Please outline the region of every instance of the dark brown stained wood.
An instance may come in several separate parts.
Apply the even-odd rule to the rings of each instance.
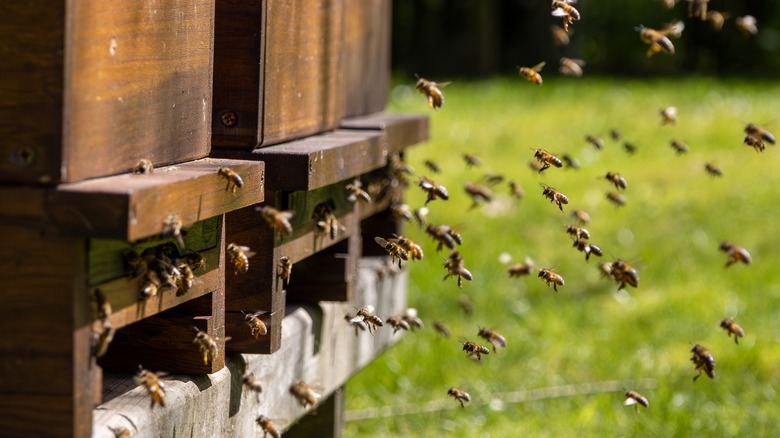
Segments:
[[[291,281],[287,289],[287,299],[292,302],[316,304],[321,301],[351,301],[354,294],[354,283],[356,272],[356,261],[360,256],[359,252],[361,247],[359,234],[355,232],[355,236],[330,247],[311,256],[301,261],[294,266],[295,281]]]
[[[264,185],[263,163],[250,161],[222,160],[208,158],[159,169],[149,175],[126,174],[69,184],[60,185],[47,196],[48,226],[56,233],[118,239],[132,241],[157,235],[162,232],[166,218],[172,213],[176,213],[183,223],[185,229],[195,222],[263,201]],[[226,190],[226,181],[216,171],[223,166],[227,166],[239,174],[245,185],[234,194]]]
[[[382,111],[386,107],[390,78],[392,0],[346,0],[346,8],[344,34],[344,67],[346,79],[346,117]]]
[[[386,256],[387,252],[375,242],[375,237],[379,236],[386,239],[394,235],[404,235],[404,224],[396,219],[390,210],[385,210],[366,218],[361,223],[362,248],[360,252],[362,256]],[[427,242],[421,240],[419,241],[415,240],[416,243],[422,246],[424,251],[431,245]],[[408,225],[413,228],[416,225]]]
[[[66,41],[64,128],[64,181],[71,182],[129,171],[142,158],[151,159],[157,166],[206,157],[210,148],[213,32],[214,28],[214,0],[174,0],[163,2],[143,0],[118,5],[114,2],[68,2],[68,23]]]
[[[0,57],[4,66],[0,71],[0,175],[2,182],[26,182],[51,183],[59,181],[62,158],[61,140],[62,136],[63,70],[64,62],[63,55],[65,36],[65,14],[66,2],[53,2],[49,0],[11,1],[0,3],[0,39],[2,46]]]
[[[343,119],[340,124],[340,128],[344,129],[367,130],[378,130],[383,132],[384,147],[388,153],[399,152],[408,147],[427,141],[429,137],[429,116],[420,114],[398,114],[381,112]]]

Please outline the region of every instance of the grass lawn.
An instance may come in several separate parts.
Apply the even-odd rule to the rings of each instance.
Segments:
[[[460,252],[474,279],[459,290],[454,279],[442,280],[447,250],[437,253],[432,239],[411,223],[404,232],[424,247],[425,259],[404,265],[410,273],[409,303],[426,323],[425,329],[406,334],[398,344],[348,383],[346,436],[612,436],[767,436],[780,434],[780,277],[776,274],[780,265],[780,149],[770,145],[762,154],[742,144],[744,124],[754,122],[780,134],[778,115],[780,84],[704,79],[663,80],[550,78],[540,87],[514,77],[481,82],[455,82],[446,88],[443,109],[429,112],[424,98],[410,84],[392,89],[390,111],[427,112],[431,119],[430,142],[408,151],[406,159],[416,171],[406,197],[411,208],[423,206],[425,195],[413,182],[422,174],[449,188],[450,200],[430,202],[429,223],[455,225],[464,237]],[[467,181],[479,181],[489,171],[518,181],[526,192],[523,199],[510,198],[506,182],[496,185],[493,203],[473,209],[462,185]],[[477,364],[462,352],[458,336],[477,341],[477,326],[491,327],[505,336],[508,346]],[[575,209],[587,210],[593,221],[585,226],[605,255],[586,262],[565,231]],[[498,257],[504,252],[516,263],[530,256],[537,268],[554,268],[566,281],[557,294],[535,275],[512,279]],[[639,287],[618,291],[616,282],[602,277],[598,265],[620,257],[639,269]],[[551,168],[540,175],[528,167],[536,147],[578,159],[581,169]],[[696,381],[690,350],[694,342],[709,348],[716,361],[715,380],[703,375]],[[724,239],[749,249],[754,263],[723,268],[728,257],[717,248]],[[604,196],[612,188],[604,177],[607,171],[618,172],[628,181],[623,208],[614,206]],[[562,191],[570,200],[562,212],[541,195],[540,181]],[[737,346],[718,325],[723,317],[733,317],[747,333]],[[635,388],[650,400],[649,409],[622,406],[624,388]],[[451,385],[469,392],[473,401],[464,409],[446,393]],[[679,109],[678,123],[662,126],[659,109],[671,105]],[[442,320],[453,330],[451,340],[435,335],[433,321]],[[604,137],[605,146],[601,152],[584,140],[586,133]],[[675,138],[687,144],[691,152],[678,156],[669,144]],[[703,170],[707,161],[722,168],[723,177],[712,177]],[[463,153],[478,154],[483,164],[467,168]],[[458,303],[462,296],[473,302],[474,313],[467,317]],[[444,169],[433,175],[422,162],[432,158]],[[620,143],[609,138],[613,127],[623,133]],[[623,149],[623,140],[637,147],[632,156]]]

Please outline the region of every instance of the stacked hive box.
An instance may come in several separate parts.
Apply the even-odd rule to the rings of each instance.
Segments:
[[[0,81],[1,198],[7,207],[0,218],[6,241],[0,262],[5,289],[0,296],[0,318],[6,341],[0,342],[0,427],[9,435],[109,436],[117,418],[131,419],[128,430],[164,436],[172,431],[195,436],[247,432],[256,413],[245,402],[236,408],[232,395],[244,369],[265,370],[268,402],[278,407],[282,428],[291,425],[305,410],[293,407],[279,368],[287,379],[318,374],[323,391],[330,394],[393,339],[378,335],[369,346],[329,324],[344,317],[338,314],[366,301],[385,302],[388,313],[404,305],[404,277],[378,282],[359,278],[377,274],[363,254],[362,238],[374,229],[397,230],[398,225],[387,212],[388,197],[366,205],[346,201],[345,185],[357,177],[366,181],[383,172],[390,155],[427,138],[426,117],[383,114],[389,78],[390,0],[290,1],[256,0],[141,1],[126,5],[77,1],[65,2],[31,1],[0,6],[0,35],[6,43]],[[197,252],[205,261],[192,288],[185,294],[163,287],[155,297],[138,300],[144,277],[128,278],[125,254],[159,246],[173,247],[180,257]],[[203,387],[153,411],[128,376],[138,365],[175,374],[210,375],[216,396]],[[331,344],[358,351],[345,367],[332,374],[323,355],[339,356],[332,348],[297,349],[311,331],[333,337]],[[108,320],[117,331],[106,355],[96,362],[92,353],[93,338],[103,320],[96,301],[102,294],[114,309]],[[292,236],[277,236],[257,214],[259,204],[295,210]],[[236,276],[225,262],[225,246],[233,241],[254,250],[247,275]],[[329,205],[342,227],[333,238],[315,232],[313,213],[322,203]],[[195,344],[193,325],[218,340],[220,354],[206,366]],[[245,325],[243,312],[263,311],[269,334],[256,340]],[[162,232],[174,212],[185,231],[183,249]],[[216,170],[227,166],[242,176],[244,187],[232,194]],[[280,256],[291,258],[294,275],[286,291],[276,274]],[[211,396],[225,402],[223,416],[198,413],[196,407]],[[130,173],[141,158],[155,165],[153,174]],[[337,414],[339,396],[326,403]],[[224,357],[226,351],[253,355]],[[183,408],[186,416],[165,414]],[[138,401],[144,410],[126,409]]]

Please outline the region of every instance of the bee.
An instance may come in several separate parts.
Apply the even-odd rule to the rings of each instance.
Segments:
[[[205,269],[206,265],[205,260],[202,255],[196,252],[185,254],[184,259],[185,261],[194,272],[200,269]]]
[[[191,267],[185,260],[177,259],[175,265],[176,269],[179,271],[180,275],[177,279],[178,280],[177,289],[177,295],[180,296],[186,294],[196,284],[201,283],[200,279],[197,279]]]
[[[672,140],[670,144],[677,154],[680,155],[689,152],[688,146],[684,143],[682,141],[676,140]]]
[[[599,270],[604,278],[607,278],[611,276],[612,267],[611,269],[612,263],[610,262],[606,262],[599,265]]]
[[[611,172],[606,172],[605,178],[609,181],[618,189],[627,189],[627,181],[620,174]]]
[[[412,213],[408,204],[400,203],[394,203],[390,206],[390,210],[394,218],[398,220],[404,220],[411,221],[413,218]]]
[[[282,436],[281,432],[277,429],[274,423],[267,417],[263,415],[261,415],[256,418],[256,423],[263,429],[264,433],[263,438],[270,434],[272,438],[281,438]]]
[[[685,27],[683,21],[678,21],[674,22],[665,24],[661,31],[663,34],[668,36],[672,38],[680,38]]]
[[[542,165],[538,172],[541,173],[552,165],[558,168],[562,167],[563,165],[562,161],[556,156],[543,149],[536,149],[534,154],[534,158]]]
[[[744,337],[745,333],[742,327],[732,320],[733,319],[725,318],[720,321],[720,327],[724,329],[727,333],[730,338],[733,333],[735,343],[738,344],[738,339]]]
[[[632,143],[628,142],[624,142],[623,146],[625,151],[629,154],[632,155],[636,152],[637,147]]]
[[[590,239],[590,234],[588,230],[584,228],[576,226],[571,225],[566,227],[566,232],[571,236],[576,239],[582,239],[586,240]]]
[[[420,177],[418,185],[427,194],[427,198],[425,204],[426,205],[437,198],[444,200],[448,200],[449,197],[447,189],[442,185],[438,185],[433,181],[425,177]]]
[[[528,262],[521,263],[517,263],[510,265],[508,269],[508,273],[510,278],[514,278],[523,276],[530,275],[533,270],[533,264]]]
[[[730,14],[726,13],[722,13],[717,11],[712,10],[707,13],[706,18],[712,27],[716,32],[721,30],[725,21],[729,16]]]
[[[251,373],[247,373],[242,376],[242,381],[245,386],[256,394],[258,401],[259,397],[263,390],[261,382]]]
[[[139,160],[132,170],[133,174],[140,174],[144,175],[154,173],[154,167],[152,161],[144,158]]]
[[[707,5],[710,0],[687,0],[689,4],[688,5],[688,18],[698,18],[703,21],[706,20],[707,12]]]
[[[766,146],[764,142],[762,140],[748,135],[744,139],[744,144],[748,146],[753,147],[756,152],[762,152],[764,151]]]
[[[414,174],[414,169],[404,162],[402,158],[398,152],[393,152],[388,158],[389,165],[389,169],[392,174],[397,175],[407,174],[409,175]]]
[[[230,190],[232,194],[235,194],[238,189],[242,188],[244,184],[243,180],[239,174],[233,170],[227,167],[220,167],[218,170],[218,175],[227,181],[225,190],[226,192]]]
[[[413,218],[419,227],[421,228],[426,225],[427,217],[429,211],[427,207],[423,207],[413,210],[412,214]]]
[[[313,390],[309,385],[302,381],[294,383],[290,386],[289,391],[298,401],[304,409],[308,407],[316,404],[321,395]]]
[[[98,288],[94,290],[95,299],[97,310],[97,318],[101,319],[105,319],[111,316],[112,312],[112,306],[108,300],[106,294],[100,289]]]
[[[265,323],[260,317],[262,315],[268,313],[264,311],[259,311],[252,313],[247,313],[242,311],[241,313],[244,315],[246,325],[250,328],[251,334],[255,339],[259,339],[261,336],[265,336],[268,332],[267,327]]]
[[[570,41],[567,31],[561,27],[556,25],[551,25],[551,31],[553,42],[557,46],[567,46]]]
[[[238,245],[234,243],[229,243],[226,249],[226,253],[228,260],[228,265],[233,266],[234,275],[245,274],[249,269],[249,258],[256,254],[247,247]]]
[[[533,160],[529,160],[528,164],[529,166],[534,172],[541,173],[542,169],[542,164],[532,159]]]
[[[578,10],[571,6],[572,3],[576,3],[576,0],[552,0],[551,7],[552,11],[551,14],[556,17],[561,17],[563,20],[563,29],[568,33],[568,26],[574,22],[580,20],[581,16]]]
[[[132,279],[136,278],[142,275],[147,272],[148,267],[145,258],[140,255],[135,251],[131,250],[125,252],[124,257],[125,268],[129,278]]]
[[[592,145],[598,150],[602,150],[604,146],[604,140],[599,136],[590,134],[585,136],[585,140]]]
[[[450,82],[446,82],[439,84],[433,81],[428,80],[415,75],[417,78],[416,89],[426,96],[430,108],[435,110],[442,107],[444,99],[441,89],[452,83]]]
[[[451,276],[457,277],[457,284],[460,289],[462,286],[462,281],[464,278],[470,282],[473,278],[471,272],[465,268],[462,257],[458,251],[453,251],[449,258],[445,262],[444,266],[448,272],[444,277],[444,281]]]
[[[705,171],[709,174],[713,176],[721,177],[723,175],[721,169],[715,165],[711,163],[706,163],[705,166]]]
[[[331,201],[323,202],[315,206],[312,216],[315,222],[315,234],[320,235],[327,233],[333,241],[336,239],[339,230],[347,230],[339,222],[333,211],[335,207]]]
[[[490,350],[486,347],[470,341],[464,340],[462,348],[462,350],[466,352],[469,357],[477,360],[478,362],[482,363],[481,356],[484,355],[488,355]]]
[[[615,129],[611,129],[610,132],[610,136],[614,141],[618,141],[622,138],[622,134],[619,130]]]
[[[601,257],[603,254],[600,248],[586,240],[582,239],[575,239],[573,246],[574,247],[581,252],[585,253],[586,262],[588,261],[591,254]]]
[[[697,375],[693,379],[695,382],[700,376],[703,370],[709,378],[714,379],[715,375],[715,360],[709,351],[704,347],[696,343],[692,348],[691,351],[693,355],[691,359],[695,366],[695,371],[697,371]]]
[[[153,271],[147,271],[145,275],[144,281],[141,287],[140,294],[140,299],[144,299],[156,296],[159,290],[161,283],[159,278],[157,274]]]
[[[174,237],[180,249],[185,246],[182,234],[182,228],[183,224],[181,219],[179,217],[175,212],[171,212],[166,218],[163,223],[163,227],[161,235],[164,237]]]
[[[510,195],[518,199],[522,199],[524,196],[524,192],[520,184],[515,181],[511,180],[513,181],[509,181]]]
[[[588,213],[583,210],[579,210],[572,211],[572,215],[578,224],[583,225],[590,223],[591,219]]]
[[[672,106],[664,108],[659,111],[661,118],[662,125],[671,124],[676,124],[678,112],[676,107]]]
[[[260,213],[263,219],[273,228],[281,233],[283,233],[288,236],[292,234],[293,228],[290,222],[294,215],[294,211],[280,211],[271,206],[268,205],[255,208]]]
[[[397,244],[406,251],[409,259],[414,260],[422,260],[424,254],[421,246],[417,244],[409,238],[404,236],[397,236],[389,241]]]
[[[116,332],[116,328],[111,323],[107,316],[101,319],[99,331],[93,332],[92,345],[93,357],[98,358],[104,356]]]
[[[478,336],[482,338],[491,343],[492,347],[494,353],[496,353],[496,347],[506,348],[506,340],[504,336],[493,330],[483,327],[478,327]]]
[[[360,331],[364,331],[367,329],[367,325],[361,318],[351,314],[347,313],[345,316],[345,320],[355,329],[355,335],[358,336]]]
[[[560,60],[559,72],[567,76],[581,77],[583,73],[582,67],[586,66],[585,65],[585,61],[578,59],[573,59],[562,57]]]
[[[542,268],[538,272],[538,277],[542,279],[546,283],[548,287],[552,286],[557,294],[557,285],[564,286],[565,283],[563,277],[549,269]]]
[[[613,191],[611,191],[606,194],[607,199],[615,205],[619,207],[625,205],[626,201],[625,197],[621,194]]]
[[[460,307],[466,315],[466,316],[470,316],[472,315],[474,310],[474,306],[472,302],[465,296],[460,296],[458,300],[458,303]]]
[[[117,427],[117,428],[110,426],[107,427],[114,433],[114,437],[117,438],[131,438],[131,436],[130,432],[127,428],[121,427]]]
[[[397,243],[390,241],[388,241],[381,237],[376,236],[374,240],[391,256],[393,261],[398,260],[398,265],[400,269],[401,265],[401,261],[408,261],[408,253],[402,246]]]
[[[540,72],[546,63],[545,62],[541,62],[531,67],[523,67],[517,66],[519,75],[528,81],[532,82],[538,85],[542,85],[543,79],[539,72]]]
[[[728,255],[728,260],[725,266],[726,268],[737,262],[741,262],[747,265],[751,264],[752,260],[750,255],[748,251],[744,248],[740,247],[733,243],[728,241],[723,241],[720,245],[720,250],[724,252]]]
[[[473,154],[464,153],[462,156],[467,166],[472,167],[476,167],[480,165],[481,161],[479,157]]]
[[[499,184],[505,180],[505,178],[503,175],[491,173],[487,173],[483,178],[487,185],[492,187],[498,184]]]
[[[464,402],[471,402],[471,396],[466,392],[454,387],[450,387],[447,393],[451,396],[456,400],[460,402],[462,408],[466,408]]]
[[[199,344],[199,348],[203,358],[204,365],[212,364],[218,353],[218,345],[217,340],[195,326],[196,336],[193,341],[193,343]]]
[[[464,186],[465,191],[472,199],[472,204],[470,210],[480,205],[481,203],[486,202],[488,203],[492,201],[494,195],[492,191],[487,187],[476,183],[470,182],[466,182]]]
[[[366,306],[366,307],[358,309],[355,318],[363,321],[367,326],[369,332],[373,334],[377,329],[379,327],[383,326],[384,324],[381,318],[374,314],[374,307],[371,305]]]
[[[663,51],[669,54],[674,54],[675,50],[674,46],[663,30],[660,31],[640,25],[634,28],[639,32],[641,41],[649,45],[646,55],[650,57],[657,53]]]
[[[649,402],[646,397],[637,392],[633,390],[628,390],[624,393],[626,398],[624,402],[624,406],[635,405],[635,409],[638,414],[639,411],[638,405],[641,405],[648,409],[649,405]]]
[[[553,203],[557,204],[560,210],[563,211],[562,204],[569,204],[569,199],[562,193],[550,186],[540,183],[542,185],[543,189],[542,195],[547,198]]]
[[[437,174],[441,173],[441,168],[438,163],[432,160],[428,159],[424,160],[424,165],[433,173]]]
[[[431,236],[434,240],[438,242],[437,248],[437,252],[441,250],[445,246],[449,249],[454,249],[456,244],[461,245],[462,243],[462,238],[460,234],[449,225],[439,225],[429,224],[426,228],[426,233]]]
[[[408,331],[410,330],[410,326],[408,322],[404,320],[401,316],[393,316],[386,318],[386,322],[393,328],[393,334],[402,329]]]
[[[625,262],[619,259],[617,259],[610,264],[610,274],[619,285],[618,290],[625,288],[626,284],[636,288],[638,285],[639,279],[637,270],[632,266]]]
[[[433,325],[436,332],[443,337],[448,339],[451,337],[451,333],[449,328],[447,325],[440,321],[434,321]]]
[[[288,256],[281,256],[279,260],[278,267],[278,271],[277,276],[284,282],[285,286],[289,283],[290,277],[291,279],[292,264]]]
[[[666,9],[673,9],[675,5],[677,0],[659,0],[663,8],[664,7]]]
[[[417,316],[417,310],[414,308],[408,308],[401,317],[405,321],[407,322],[412,330],[416,329],[423,329],[424,325],[423,321]]]
[[[579,169],[580,165],[579,161],[567,154],[565,154],[561,156],[562,163],[563,162],[566,166],[568,168]]]
[[[761,145],[760,150],[763,151],[764,149],[764,141],[773,145],[777,142],[776,141],[774,135],[770,132],[764,128],[759,126],[752,123],[748,123],[744,129],[744,131],[746,134],[745,143],[755,148],[755,145],[749,143],[748,138],[755,140],[759,144]]]
[[[758,30],[756,24],[756,18],[750,15],[746,15],[741,17],[737,17],[735,20],[735,24],[738,30],[743,38],[748,38],[757,34]]]
[[[134,377],[134,381],[138,384],[143,386],[149,394],[151,398],[151,403],[150,408],[154,408],[155,404],[159,404],[161,407],[165,407],[165,396],[164,383],[158,378],[161,376],[149,370],[143,368],[139,365],[139,371]]]
[[[352,183],[346,184],[345,188],[348,193],[347,198],[348,201],[353,203],[359,200],[367,203],[371,203],[371,197],[366,191],[362,189],[362,184],[359,179],[355,179]]]

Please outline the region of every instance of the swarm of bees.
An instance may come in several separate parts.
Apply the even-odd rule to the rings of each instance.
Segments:
[[[205,261],[201,255],[194,252],[180,255],[178,249],[171,243],[165,243],[154,247],[147,248],[140,255],[134,250],[127,250],[124,255],[125,268],[129,278],[133,279],[143,276],[143,280],[139,294],[139,299],[143,300],[156,296],[162,288],[172,288],[178,296],[186,294],[195,285],[201,283],[194,272],[205,268]]]

